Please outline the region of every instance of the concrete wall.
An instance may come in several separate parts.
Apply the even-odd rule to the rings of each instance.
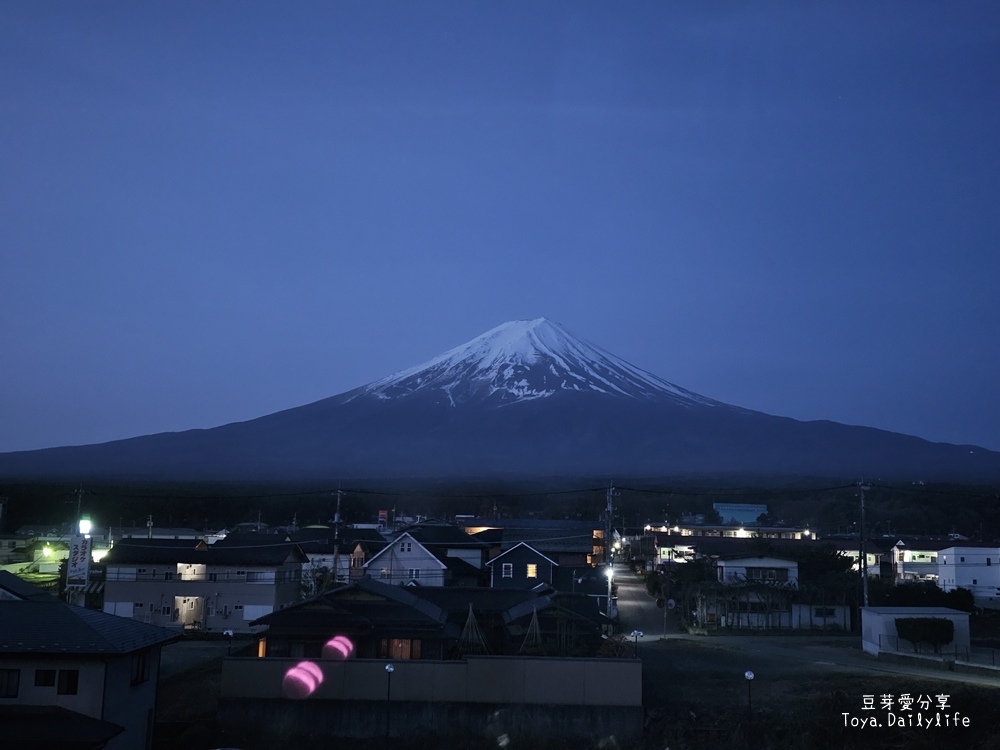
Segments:
[[[338,737],[381,736],[385,731],[386,706],[391,705],[393,736],[421,731],[440,734],[493,731],[512,736],[520,734],[608,736],[626,737],[641,734],[643,717],[640,661],[627,659],[524,658],[520,657],[471,657],[460,661],[395,661],[390,684],[383,660],[311,660],[322,672],[323,682],[309,697],[297,700],[285,696],[283,676],[302,660],[277,658],[232,658],[224,660],[220,693],[219,724],[235,744],[276,731],[287,741],[296,726],[309,726],[311,731]],[[500,732],[497,716],[507,717]]]
[[[967,653],[970,647],[969,613],[943,608],[900,608],[861,608],[862,628],[862,647],[865,652],[876,656],[883,652],[913,651],[913,644],[898,637],[895,622],[895,618],[939,618],[952,620],[954,627],[953,641],[941,649],[945,651],[958,649]]]
[[[461,660],[441,661],[419,660],[396,660],[391,681],[392,700],[419,701],[557,704],[591,706],[607,705],[642,706],[641,662],[633,659],[579,659],[575,658],[471,657]],[[386,700],[387,680],[384,660],[353,659],[344,661],[311,660],[322,669],[323,682],[309,700]],[[220,696],[236,698],[284,698],[282,683],[285,673],[302,660],[285,658],[231,658],[224,660]]]

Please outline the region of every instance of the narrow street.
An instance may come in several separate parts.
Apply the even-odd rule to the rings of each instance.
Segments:
[[[615,582],[617,586],[618,610],[621,632],[627,635],[638,629],[644,634],[637,639],[639,643],[673,637],[682,635],[679,626],[678,610],[669,610],[666,606],[658,608],[655,601],[647,592],[644,580],[640,578],[628,566],[618,566],[615,570]]]

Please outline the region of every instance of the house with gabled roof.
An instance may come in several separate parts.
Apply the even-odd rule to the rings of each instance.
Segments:
[[[8,728],[34,739],[45,737],[47,747],[106,747],[110,750],[138,750],[150,747],[161,648],[181,637],[179,633],[65,603],[6,572],[0,571],[0,720],[4,742],[14,742]],[[80,745],[83,737],[93,744]]]
[[[267,615],[254,622],[253,626],[266,628],[258,654],[267,657],[318,658],[324,655],[324,647],[335,635],[349,639],[353,658],[432,659],[448,658],[452,647],[461,635],[461,628],[450,622],[447,610],[417,595],[425,589],[400,586],[365,578],[347,586],[329,590],[296,605]]]
[[[403,532],[379,551],[364,566],[370,577],[388,584],[431,586],[478,586],[484,572],[467,561],[469,549],[479,554],[476,547],[459,547],[457,551],[467,553],[460,556],[449,554],[455,549],[444,544],[425,543],[409,532]]]
[[[535,518],[495,519],[472,518],[462,520],[462,526],[468,534],[491,545],[490,559],[524,541],[563,567],[581,569],[593,566],[604,560],[604,531],[600,524],[590,521],[562,519],[539,519]]]
[[[556,562],[523,541],[516,545],[499,554],[487,563],[489,574],[489,584],[491,588],[511,588],[530,589],[542,585],[556,585],[556,572],[559,567]]]
[[[537,655],[592,655],[601,644],[602,625],[607,622],[593,598],[580,594],[562,594],[547,586],[544,590],[399,586],[365,578],[353,584],[325,592],[306,601],[259,619],[254,625],[267,627],[259,653],[270,657],[318,658],[324,655],[323,647],[335,636],[346,636],[353,646],[352,658],[383,658],[425,660],[455,659],[468,655],[514,655],[527,652]]]
[[[251,632],[250,622],[270,612],[288,606],[300,600],[302,566],[309,560],[299,547],[276,535],[248,534],[228,537],[211,545],[203,541],[158,539],[128,539],[118,542],[103,560],[106,567],[104,612],[165,627],[212,632]]]
[[[307,527],[282,535],[285,541],[297,544],[309,560],[303,566],[303,586],[307,596],[335,583],[347,583],[364,575],[363,565],[374,553],[371,549],[380,550],[385,544],[385,538],[375,529],[358,529],[348,526],[338,528],[318,525]]]
[[[428,549],[441,553],[448,558],[462,560],[475,569],[482,570],[485,562],[490,545],[470,535],[456,525],[449,522],[425,521],[406,528],[398,534],[396,539],[404,533],[408,534]]]

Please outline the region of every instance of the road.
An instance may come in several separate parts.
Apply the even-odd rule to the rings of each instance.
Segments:
[[[857,637],[815,635],[727,635],[709,636],[691,635],[680,630],[677,610],[664,612],[647,593],[644,582],[626,567],[616,569],[620,631],[627,635],[638,629],[643,635],[637,638],[638,654],[644,663],[644,676],[651,678],[674,673],[679,680],[685,676],[677,672],[677,664],[684,663],[686,670],[721,676],[728,672],[742,676],[746,670],[781,679],[813,679],[824,674],[908,677],[993,688],[1000,687],[1000,679],[992,676],[957,673],[905,663],[892,663],[876,660],[863,652]]]

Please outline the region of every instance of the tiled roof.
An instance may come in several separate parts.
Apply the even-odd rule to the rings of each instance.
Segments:
[[[68,605],[53,597],[34,597],[21,600],[0,600],[0,654],[127,654],[146,648],[179,640],[182,636],[176,632],[99,611]]]
[[[485,548],[489,545],[469,534],[454,526],[414,526],[404,530],[414,539],[425,545],[471,548]]]
[[[578,532],[583,531],[593,531],[603,528],[600,523],[588,520],[564,519],[538,519],[532,518],[526,519],[522,518],[500,519],[475,518],[463,520],[461,525],[466,528],[479,528],[483,527],[505,529],[509,530],[516,529],[528,529],[561,530]]]
[[[181,563],[215,565],[282,565],[290,555],[303,562],[307,559],[297,545],[284,541],[280,536],[255,535],[254,543],[233,543],[225,544],[221,541],[213,545],[187,540],[127,539],[119,542],[110,550],[104,561],[106,565],[139,564],[176,564]]]
[[[12,573],[0,570],[0,589],[17,599],[23,600],[54,601],[59,601],[58,598],[29,583]],[[0,597],[0,599],[5,599],[9,597]]]
[[[307,630],[328,628],[332,632],[355,633],[390,627],[400,628],[413,632],[421,631],[438,633],[456,639],[461,632],[448,624],[448,613],[438,605],[416,594],[420,589],[390,585],[366,578],[353,584],[325,592],[311,599],[264,616],[253,623],[282,629]]]

